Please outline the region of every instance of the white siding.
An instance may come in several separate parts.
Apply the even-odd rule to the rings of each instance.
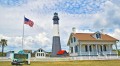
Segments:
[[[45,58],[46,56],[46,52],[44,52],[44,51],[40,49],[41,50],[39,50],[35,53],[35,57],[38,58]]]
[[[70,45],[69,45],[69,48],[71,47],[73,47],[73,53],[71,53],[71,49],[69,49],[69,52],[70,52],[70,56],[78,56],[78,52],[77,53],[75,53],[75,47],[76,45],[79,45],[77,38],[76,41],[74,42],[74,39],[73,40],[74,36],[72,37],[73,42],[71,43],[71,40],[70,40]],[[78,51],[79,51],[79,50]]]

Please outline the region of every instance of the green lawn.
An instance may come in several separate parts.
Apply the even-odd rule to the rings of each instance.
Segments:
[[[120,60],[103,60],[93,61],[87,60],[89,61],[73,61],[59,62],[55,61],[57,62],[31,62],[31,65],[30,66],[120,66]],[[10,62],[0,62],[0,66],[12,66]],[[28,66],[30,65],[22,65],[24,66]]]

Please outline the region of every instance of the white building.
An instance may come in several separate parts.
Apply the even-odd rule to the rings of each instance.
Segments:
[[[116,55],[114,56],[118,55],[118,52],[117,51],[113,51],[112,45],[113,46],[114,44],[117,50],[117,45],[116,44],[119,40],[112,37],[106,34],[100,33],[101,32],[89,33],[75,33],[75,28],[73,28],[73,33],[71,33],[67,44],[69,47],[69,52],[70,56],[111,56]]]
[[[46,52],[42,49],[41,48],[39,49],[35,52],[35,58],[45,58],[46,56]]]
[[[10,59],[14,58],[13,57],[14,51],[10,51],[6,53],[6,57]]]

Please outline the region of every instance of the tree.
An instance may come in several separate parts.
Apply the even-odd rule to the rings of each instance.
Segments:
[[[0,45],[2,48],[2,55],[3,57],[4,47],[8,46],[7,45],[7,40],[5,39],[1,39],[0,44]]]

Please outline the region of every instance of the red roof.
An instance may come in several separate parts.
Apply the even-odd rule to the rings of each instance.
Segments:
[[[56,53],[59,55],[61,55],[65,53],[67,51],[63,50],[61,50]]]
[[[79,40],[82,41],[119,41],[119,40],[109,35],[105,34],[101,34],[101,39],[97,39],[92,36],[96,33],[71,33],[71,34],[68,41],[67,45],[71,44],[70,43],[71,37],[73,36]]]
[[[99,42],[100,40],[97,39],[92,36],[94,33],[76,33],[71,35],[74,35],[77,39],[82,40],[96,40],[94,41],[98,40]],[[101,34],[101,39],[103,40],[100,41],[111,41],[117,41],[118,39],[112,37],[106,34]]]

